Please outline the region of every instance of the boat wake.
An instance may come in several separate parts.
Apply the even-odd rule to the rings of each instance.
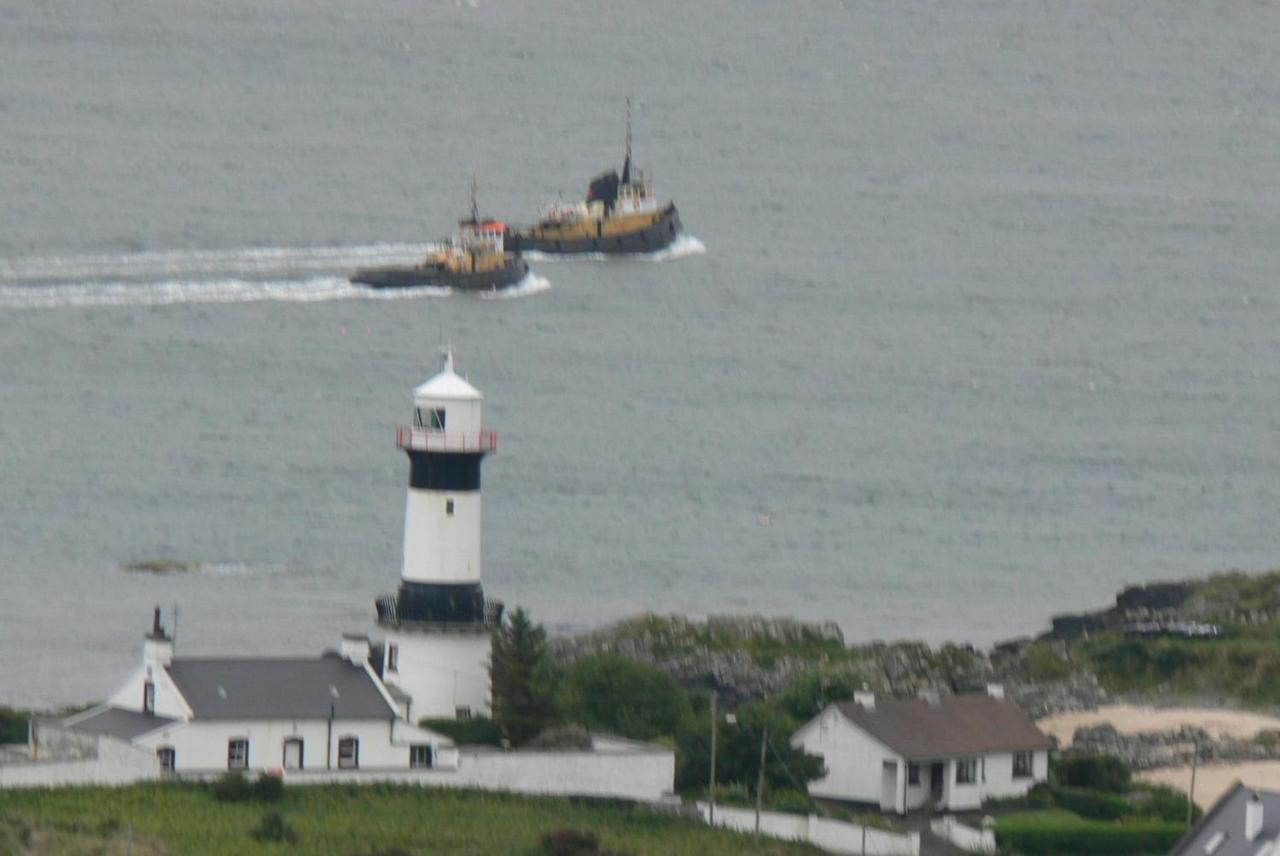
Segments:
[[[547,253],[535,250],[524,252],[523,256],[528,260],[539,261],[620,260],[665,262],[706,253],[706,247],[700,239],[686,233],[680,232],[671,244],[660,250],[649,253],[621,253],[609,254],[597,252],[572,254],[560,253]]]
[[[531,270],[520,281],[508,287],[499,290],[486,292],[477,292],[477,296],[482,299],[496,300],[526,297],[546,291],[551,287],[550,282],[547,278],[538,275]]]
[[[137,307],[185,304],[223,304],[261,302],[318,302],[349,299],[390,300],[450,296],[454,291],[446,286],[375,290],[349,283],[347,273],[361,266],[413,264],[431,248],[425,244],[377,244],[362,246],[275,248],[151,252],[0,259],[0,309],[46,309],[88,307]],[[520,283],[489,296],[499,298],[520,297],[548,290],[549,281],[530,272]]]

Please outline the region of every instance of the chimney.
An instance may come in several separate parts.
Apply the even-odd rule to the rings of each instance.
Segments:
[[[876,700],[875,693],[867,689],[864,684],[864,689],[854,692],[853,697],[853,701],[867,710],[874,710],[876,706]]]
[[[340,650],[340,656],[351,663],[361,666],[368,661],[370,653],[370,640],[366,635],[343,634]]]
[[[1258,792],[1253,792],[1246,804],[1245,817],[1245,841],[1253,841],[1259,836],[1263,826],[1263,805]]]
[[[986,686],[986,691],[988,695],[994,699],[1003,701],[1005,698],[1005,692],[1003,684],[997,683],[988,683]]]
[[[154,610],[152,628],[144,638],[144,665],[161,668],[166,667],[172,662],[174,654],[174,645],[172,640],[167,634],[163,626],[160,607],[156,606]]]

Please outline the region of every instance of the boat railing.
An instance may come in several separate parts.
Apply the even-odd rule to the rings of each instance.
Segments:
[[[411,426],[399,426],[397,430],[397,448],[409,451],[423,451],[469,453],[486,453],[497,452],[497,433],[487,428],[473,433],[443,431]]]

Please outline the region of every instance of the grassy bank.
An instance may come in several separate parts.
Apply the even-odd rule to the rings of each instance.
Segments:
[[[697,822],[628,805],[381,785],[288,787],[279,803],[231,803],[215,801],[208,785],[167,783],[116,789],[92,788],[0,791],[0,853],[124,853],[131,834],[133,854],[241,854],[247,852],[305,854],[536,854],[541,836],[566,827],[596,833],[602,849],[621,854],[798,854],[819,852],[809,848],[765,839],[758,847],[750,837],[708,828]],[[271,841],[253,837],[254,830],[262,831],[264,814],[278,812],[294,840]]]

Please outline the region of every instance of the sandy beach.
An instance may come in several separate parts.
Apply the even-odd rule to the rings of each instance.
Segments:
[[[1238,780],[1250,786],[1271,790],[1280,790],[1280,761],[1255,761],[1225,764],[1201,765],[1197,766],[1194,799],[1197,805],[1207,809]],[[1135,777],[1141,781],[1167,785],[1185,793],[1190,785],[1190,767],[1184,766],[1163,768],[1142,772]]]
[[[1129,705],[1103,706],[1094,711],[1062,713],[1037,721],[1041,730],[1057,739],[1061,747],[1066,748],[1071,744],[1076,728],[1110,722],[1120,733],[1127,734],[1175,730],[1183,726],[1197,727],[1216,737],[1251,738],[1264,729],[1280,729],[1280,718],[1250,712],[1203,708],[1159,708]]]

